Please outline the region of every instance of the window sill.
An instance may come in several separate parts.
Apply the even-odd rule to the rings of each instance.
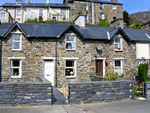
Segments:
[[[11,50],[12,52],[19,51],[23,51],[21,50]]]
[[[69,79],[73,78],[72,79],[77,78],[74,76],[67,76],[64,78]]]
[[[21,78],[21,76],[11,76],[11,78]]]
[[[0,17],[1,20],[6,20],[6,17],[5,19],[1,19]]]
[[[123,50],[115,50],[115,52],[123,52]]]
[[[66,49],[66,51],[76,51],[76,49]]]

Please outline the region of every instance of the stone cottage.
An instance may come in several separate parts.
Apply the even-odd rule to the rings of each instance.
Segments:
[[[25,82],[38,82],[40,76],[43,76],[53,84],[53,85],[60,86],[69,82],[85,82],[90,81],[94,77],[102,78],[106,76],[109,71],[113,71],[118,73],[120,77],[127,78],[132,75],[137,75],[138,63],[148,61],[149,57],[149,51],[149,44],[150,40],[148,36],[149,31],[128,29],[115,28],[111,28],[92,26],[85,26],[85,21],[84,16],[81,16],[76,20],[75,25],[44,24],[22,24],[18,23],[10,24],[1,24],[0,27],[1,47],[0,51],[1,65],[1,81],[18,82],[16,81]],[[143,50],[141,54],[141,46]]]

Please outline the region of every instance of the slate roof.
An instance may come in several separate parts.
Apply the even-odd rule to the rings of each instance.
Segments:
[[[76,25],[72,25],[56,24],[23,24],[17,23],[13,24],[8,23],[4,24],[1,24],[0,27],[0,36],[2,37],[6,36],[12,27],[12,26],[17,25],[23,30],[28,37],[27,38],[33,37],[34,38],[38,37],[41,38],[47,37],[48,38],[53,38],[61,36],[64,33],[71,29],[74,29],[77,33],[77,34],[81,36],[81,38],[85,39],[98,40],[108,40],[108,33],[106,32],[109,32],[110,39],[112,39],[116,34],[116,33],[120,32],[130,41],[150,41],[150,38],[147,37],[146,34],[150,34],[150,31],[146,30],[131,29],[125,28],[124,29],[118,28],[112,28],[106,27],[92,26],[80,27]]]
[[[56,4],[48,3],[50,4],[42,3],[28,3],[30,4],[23,3],[23,7],[47,7],[56,8],[54,7],[58,8],[56,7],[63,8],[68,8],[70,7],[66,4]],[[21,7],[17,5],[16,4],[16,3],[6,3],[1,6],[3,7]]]
[[[108,4],[112,4],[123,5],[123,4],[116,2],[109,1],[103,0],[85,0],[87,1],[83,0],[74,0],[75,1],[81,1],[90,2],[99,3]],[[73,0],[67,0],[69,1],[67,2],[73,2]],[[65,0],[64,1],[63,3],[65,3]]]

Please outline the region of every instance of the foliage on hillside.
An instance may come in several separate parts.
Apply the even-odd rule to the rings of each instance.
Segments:
[[[107,14],[105,19],[99,19],[99,23],[96,25],[106,27],[110,27],[110,23],[108,21],[107,16]]]
[[[141,23],[138,19],[137,22],[135,24],[130,27],[130,28],[137,29],[141,29]]]

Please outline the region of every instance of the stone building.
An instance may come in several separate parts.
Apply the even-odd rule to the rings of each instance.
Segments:
[[[18,81],[23,82],[35,82],[39,81],[39,77],[43,76],[47,79],[52,82],[53,85],[61,86],[66,84],[69,82],[86,82],[91,81],[92,78],[102,78],[106,76],[109,71],[113,71],[118,73],[120,77],[127,78],[131,77],[131,75],[137,75],[139,63],[143,63],[149,59],[149,44],[150,40],[146,34],[150,31],[128,29],[114,28],[97,27],[91,26],[85,26],[84,16],[80,16],[76,21],[76,25],[70,25],[48,24],[21,24],[17,23],[11,24],[1,24],[0,27],[1,46],[1,68],[1,80],[4,81],[14,82]],[[145,49],[142,52],[141,49]]]
[[[117,2],[117,0],[106,1],[96,0],[85,0],[87,1],[83,0],[64,0],[64,3],[68,3],[70,7],[70,12],[69,14],[71,19],[73,20],[79,16],[80,15],[85,15],[85,19],[87,23],[90,23],[95,24],[99,22],[99,19],[103,19],[107,17],[110,24],[113,20],[114,20],[118,18],[123,18],[123,10],[122,6],[123,4]],[[123,23],[123,19],[122,21],[118,21],[122,24]]]
[[[8,11],[2,9],[1,11],[0,9],[0,22],[3,23],[13,23],[13,19]]]

